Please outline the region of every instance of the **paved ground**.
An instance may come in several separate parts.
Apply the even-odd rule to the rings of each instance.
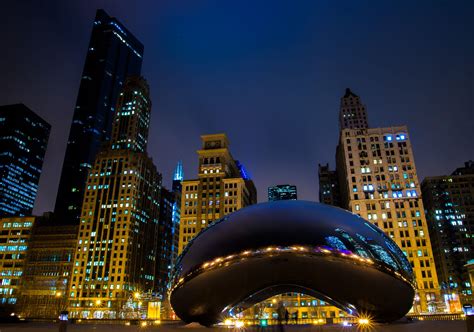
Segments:
[[[194,331],[198,332],[237,331],[236,329],[219,327],[211,328],[205,328],[198,325],[184,325],[178,324],[142,327],[138,326],[110,325],[91,324],[79,324],[75,325],[68,325],[67,332],[85,332],[89,331],[94,332],[102,331],[107,332],[117,331],[118,332],[146,331],[153,332]],[[405,324],[396,324],[376,326],[369,330],[364,331],[377,332],[460,332],[466,332],[466,325],[465,321],[424,321]],[[0,325],[0,332],[34,332],[59,331],[59,325],[51,323],[22,323],[24,324],[4,325]],[[357,331],[357,327],[329,326],[290,326],[284,326],[284,332],[294,332],[299,331],[306,332],[353,332]],[[276,326],[261,328],[250,328],[240,329],[240,331],[257,332],[278,332],[282,331],[277,327]]]

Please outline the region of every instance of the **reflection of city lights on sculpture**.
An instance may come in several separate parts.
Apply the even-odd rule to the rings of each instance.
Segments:
[[[184,249],[175,266],[170,287],[169,300],[176,314],[185,322],[197,322],[207,326],[217,323],[225,316],[231,316],[275,295],[292,292],[300,293],[319,298],[356,316],[363,312],[380,321],[392,321],[403,317],[412,306],[415,286],[412,268],[404,254],[393,241],[378,228],[358,216],[343,210],[312,202],[296,201],[279,201],[254,205],[237,211],[213,223],[196,236]],[[314,324],[320,324],[319,320],[315,320]]]
[[[235,327],[237,328],[241,328],[245,326],[243,325],[245,325],[243,321],[238,320],[237,322],[236,320]]]
[[[362,325],[368,325],[370,323],[369,319],[365,318],[360,318],[358,321],[359,324]]]

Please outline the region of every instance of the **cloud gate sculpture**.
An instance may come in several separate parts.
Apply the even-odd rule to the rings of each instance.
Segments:
[[[358,216],[338,208],[308,201],[279,201],[254,205],[237,211],[215,222],[196,236],[186,247],[177,262],[170,287],[170,302],[176,314],[185,322],[196,322],[208,326],[218,322],[228,315],[247,308],[272,296],[287,292],[299,292],[324,300],[354,315],[369,315],[379,321],[392,321],[404,316],[412,306],[414,295],[414,278],[411,266],[398,246],[378,228]]]

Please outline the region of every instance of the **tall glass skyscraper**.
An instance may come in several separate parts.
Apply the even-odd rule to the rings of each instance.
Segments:
[[[268,201],[289,200],[297,200],[297,188],[295,185],[291,185],[285,184],[287,185],[279,185],[273,186],[268,188]]]
[[[21,216],[31,215],[35,200],[51,127],[47,122],[37,115],[23,104],[0,106],[0,217]]]
[[[55,213],[60,222],[66,224],[78,224],[87,174],[103,142],[110,139],[113,118],[118,96],[126,77],[140,74],[144,47],[118,20],[110,16],[104,11],[99,9],[96,14],[83,72],[67,146],[55,207]]]

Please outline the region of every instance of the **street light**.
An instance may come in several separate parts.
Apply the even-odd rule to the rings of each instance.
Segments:
[[[61,298],[63,294],[59,291],[56,291],[55,293],[55,297],[57,301],[57,314],[59,318],[60,312],[61,314],[62,304],[62,300]]]

